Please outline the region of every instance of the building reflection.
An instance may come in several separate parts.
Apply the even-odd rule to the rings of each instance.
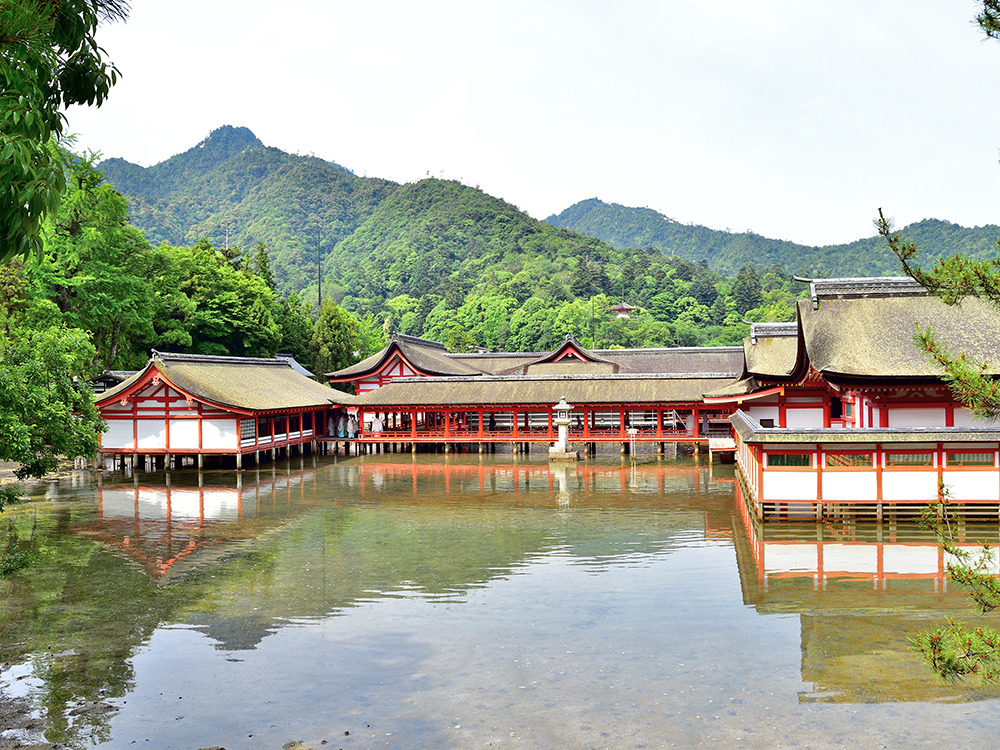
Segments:
[[[947,616],[976,617],[964,593],[949,589],[945,557],[932,534],[907,521],[761,524],[749,513],[731,472],[687,462],[553,464],[468,458],[368,456],[347,461],[312,463],[283,471],[206,476],[188,475],[187,483],[110,485],[99,488],[97,515],[74,524],[73,532],[101,542],[141,566],[156,581],[169,584],[234,557],[268,531],[319,507],[323,510],[293,544],[285,541],[265,567],[242,571],[232,582],[233,591],[268,586],[269,597],[215,596],[191,622],[229,649],[253,648],[288,617],[320,617],[369,599],[413,590],[428,596],[457,596],[498,578],[557,547],[583,564],[610,562],[628,555],[668,553],[695,538],[733,543],[744,602],[763,616],[797,616],[800,630],[802,702],[883,702],[977,697],[975,685],[940,685],[910,646],[912,636],[942,624]],[[551,513],[630,508],[660,508],[656,528],[648,529],[649,515],[620,513],[597,533],[593,526],[565,526],[554,538]],[[960,542],[971,549],[984,539],[998,540],[998,525],[959,526]],[[511,508],[531,509],[515,532],[491,521],[493,512],[500,521]],[[474,517],[455,509],[476,507]]]
[[[801,677],[812,688],[799,693],[802,702],[863,702],[918,701],[995,696],[979,690],[977,683],[941,684],[911,646],[912,637],[944,624],[946,617],[977,618],[965,593],[950,585],[946,570],[948,561],[933,533],[912,522],[861,522],[839,519],[835,522],[762,524],[749,512],[737,482],[735,493],[734,533],[744,601],[763,615],[799,615],[801,638]],[[960,525],[960,547],[978,549],[982,541],[997,542],[998,524]],[[993,569],[998,560],[993,550]]]

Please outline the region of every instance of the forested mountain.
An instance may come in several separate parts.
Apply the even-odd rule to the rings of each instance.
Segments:
[[[664,253],[693,261],[705,260],[713,270],[731,275],[750,263],[760,268],[777,264],[789,273],[811,276],[895,275],[899,273],[898,263],[881,238],[874,236],[843,245],[809,246],[767,238],[752,232],[734,233],[681,223],[648,208],[637,208],[605,203],[595,198],[580,202],[545,220],[549,223],[598,238],[618,248],[652,247]],[[1000,227],[995,225],[967,228],[933,218],[909,225],[899,231],[922,250],[921,261],[957,253],[976,258],[996,256]]]
[[[200,145],[147,169],[114,157],[100,162],[107,181],[128,198],[132,225],[141,229],[152,244],[191,245],[206,237],[213,246],[251,249],[262,243],[267,246],[279,288],[286,292],[303,289],[315,277],[317,241],[326,252],[352,233],[382,199],[399,186],[387,180],[359,177],[339,165],[309,156],[294,155],[263,145],[249,129],[224,126],[212,132]]]
[[[216,129],[199,146],[147,169],[114,158],[101,163],[106,181],[128,198],[130,217],[154,246],[115,227],[112,244],[133,243],[134,249],[120,253],[132,266],[121,278],[135,277],[135,309],[154,310],[154,328],[143,313],[105,333],[102,321],[84,321],[69,287],[83,289],[115,273],[95,274],[82,265],[59,271],[44,264],[27,268],[24,283],[34,298],[26,313],[30,319],[42,298],[57,306],[63,319],[92,332],[101,360],[110,364],[141,362],[148,347],[171,343],[187,351],[246,353],[289,349],[319,371],[371,351],[392,331],[430,337],[461,351],[475,344],[498,350],[548,350],[569,332],[591,347],[737,344],[749,330],[743,320],[788,320],[794,317],[795,299],[807,290],[790,275],[829,276],[899,273],[892,253],[876,238],[822,248],[682,224],[648,209],[633,209],[590,199],[540,223],[508,203],[458,182],[430,178],[405,185],[355,175],[337,164],[264,146],[246,127]],[[903,229],[905,235],[935,255],[958,252],[974,257],[993,254],[1000,227],[968,229],[931,219]],[[317,321],[317,241],[321,239],[324,317]],[[608,308],[622,298],[638,308],[628,322],[613,319]],[[57,257],[80,258],[80,249],[65,250],[52,243]]]

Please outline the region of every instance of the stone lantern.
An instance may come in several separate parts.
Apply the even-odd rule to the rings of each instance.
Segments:
[[[562,396],[560,402],[552,407],[554,416],[553,421],[558,430],[557,441],[549,450],[549,460],[579,460],[579,452],[569,449],[569,426],[571,422],[570,412],[574,408],[566,402],[565,396]]]

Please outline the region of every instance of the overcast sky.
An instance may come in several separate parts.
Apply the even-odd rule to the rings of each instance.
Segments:
[[[123,74],[103,108],[71,108],[68,128],[79,135],[78,146],[148,166],[192,147],[221,125],[248,126],[266,145],[331,160],[359,173],[408,183],[429,174],[462,180],[543,219],[585,198],[649,207],[677,220],[813,244],[844,242],[874,233],[870,224],[880,205],[901,224],[932,217],[970,226],[1000,222],[1000,43],[986,41],[976,26],[974,0],[617,0],[444,1],[237,0],[134,0],[129,22],[101,28],[98,39]]]

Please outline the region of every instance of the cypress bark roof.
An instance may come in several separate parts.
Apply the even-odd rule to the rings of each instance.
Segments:
[[[743,350],[747,373],[761,378],[792,379],[800,371],[799,350],[799,339],[797,335],[793,336],[767,337],[758,335],[755,342],[753,337],[744,340]]]
[[[155,368],[166,381],[181,391],[214,404],[252,411],[272,411],[338,404],[353,404],[358,397],[339,392],[297,373],[287,360],[277,359],[161,353],[156,351],[144,369],[121,384],[101,394],[97,401],[98,406],[127,394],[138,384],[144,381],[146,373]]]
[[[478,374],[480,370],[450,356],[444,345],[437,342],[399,334],[395,334],[386,348],[353,365],[334,372],[326,373],[326,377],[335,381],[345,381],[359,379],[377,371],[398,352],[417,369],[429,375],[459,375]]]
[[[810,300],[799,301],[799,314],[806,355],[813,368],[832,381],[847,382],[860,379],[940,379],[944,371],[917,346],[914,340],[918,324],[922,330],[932,329],[937,339],[956,355],[963,352],[975,363],[988,362],[987,374],[1000,375],[1000,313],[992,306],[976,298],[967,298],[957,305],[947,305],[936,297],[911,293],[901,297],[844,296],[819,298],[815,310]]]
[[[527,405],[552,406],[564,397],[572,404],[643,404],[700,402],[704,394],[735,378],[734,373],[685,373],[680,375],[614,375],[554,376],[535,375],[502,377],[482,376],[471,378],[438,377],[434,378],[396,378],[389,384],[358,397],[357,404],[364,408],[379,408],[399,406],[426,406]]]

